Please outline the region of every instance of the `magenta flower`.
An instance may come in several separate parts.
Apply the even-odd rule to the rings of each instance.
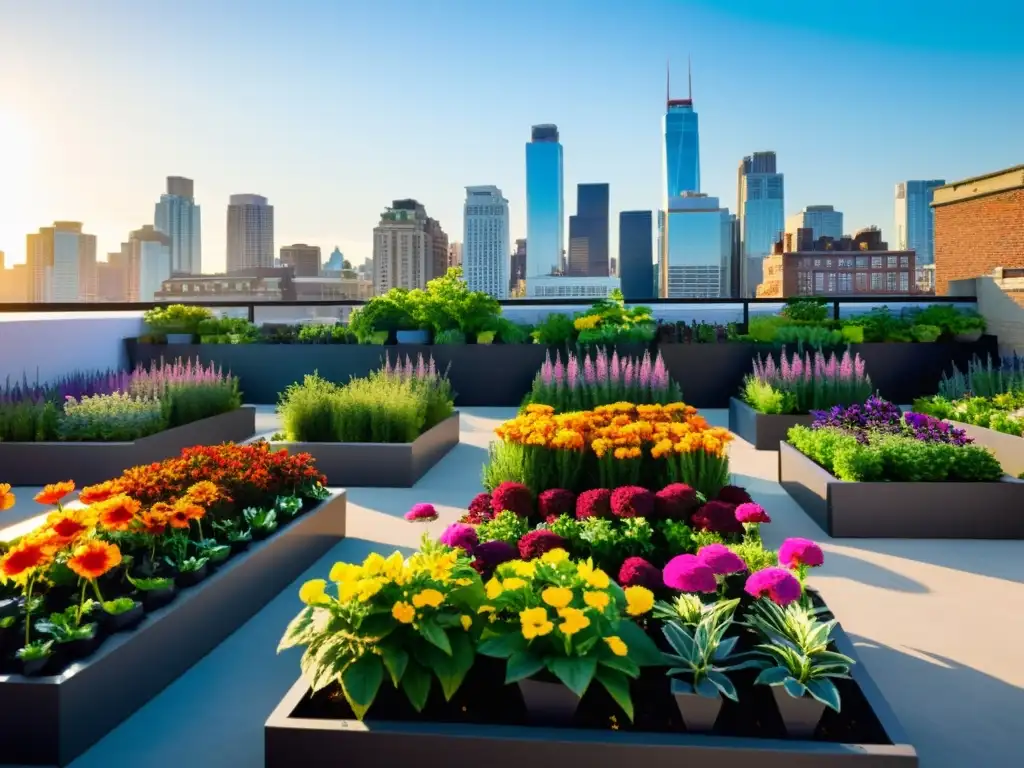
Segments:
[[[667,486],[655,494],[655,509],[657,518],[684,521],[688,522],[692,513],[700,504],[696,491],[688,485],[680,483],[675,483]]]
[[[550,550],[557,549],[565,549],[567,544],[565,539],[552,531],[545,529],[539,529],[528,532],[519,539],[518,546],[519,556],[524,560],[532,560],[540,557]]]
[[[735,512],[736,520],[743,524],[751,524],[770,523],[771,519],[763,507],[753,501],[737,505]]]
[[[437,511],[432,504],[427,504],[424,500],[417,504],[413,504],[411,509],[405,513],[405,519],[412,523],[428,523],[437,520]]]
[[[607,518],[612,517],[611,506],[611,498],[612,492],[608,489],[595,489],[581,492],[577,498],[576,509],[576,518],[582,520],[590,517]]]
[[[510,511],[521,517],[530,517],[533,512],[533,498],[531,493],[525,485],[513,482],[503,482],[495,488],[491,495],[492,509],[496,516],[503,511]]]
[[[619,518],[642,517],[647,518],[653,515],[655,504],[655,496],[648,490],[638,486],[621,486],[612,492],[610,500],[612,514]]]
[[[824,560],[823,553],[819,545],[811,540],[800,538],[789,538],[784,541],[779,550],[779,564],[788,568],[809,567],[817,567],[822,565]]]
[[[618,582],[622,587],[641,586],[651,590],[659,589],[662,585],[662,578],[657,568],[642,557],[629,557],[623,563],[618,574]]]
[[[695,555],[683,554],[674,558],[667,563],[663,571],[663,581],[665,585],[671,588],[686,592],[699,592],[712,593],[716,591],[718,586],[712,569]]]
[[[711,569],[714,574],[722,576],[747,570],[746,564],[739,556],[722,544],[715,543],[704,546],[697,553],[697,558]]]
[[[799,581],[786,569],[775,567],[769,567],[753,573],[748,577],[744,588],[747,593],[756,598],[767,597],[780,606],[785,606],[799,599],[802,593],[802,588]]]
[[[576,495],[570,491],[565,489],[556,488],[545,490],[538,495],[538,513],[545,521],[550,522],[562,515],[573,515],[576,507]]]
[[[475,527],[467,524],[457,522],[448,526],[439,538],[439,542],[454,549],[462,549],[471,555],[478,542],[478,536]]]

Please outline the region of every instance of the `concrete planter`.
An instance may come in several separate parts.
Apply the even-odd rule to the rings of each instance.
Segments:
[[[949,420],[956,427],[962,429],[973,439],[975,444],[988,448],[999,461],[1005,473],[1014,477],[1019,477],[1024,471],[1024,437],[1016,436],[990,429],[970,424]]]
[[[779,481],[783,488],[828,535],[837,538],[980,539],[1024,539],[1024,482],[1007,476],[1001,482],[850,482],[840,480],[786,442],[781,442],[779,457]]]
[[[181,590],[171,603],[146,615],[135,630],[111,636],[95,653],[57,676],[28,678],[17,675],[0,676],[0,757],[5,763],[65,766],[160,692],[247,621],[346,535],[346,495],[341,491],[295,519],[264,541],[254,543],[247,551],[225,562],[213,575],[192,588]]]
[[[786,440],[789,429],[794,426],[810,426],[814,419],[810,414],[764,414],[756,411],[743,401],[734,397],[729,400],[729,430],[752,445],[757,450],[778,450],[779,443]]]
[[[255,409],[249,405],[238,409],[160,432],[132,442],[44,442],[32,443],[0,442],[0,460],[4,481],[17,486],[39,486],[72,478],[79,487],[117,478],[125,469],[175,457],[185,448],[197,445],[214,445],[226,442],[240,442],[252,437],[255,432]]]
[[[308,683],[299,679],[267,720],[265,728],[265,768],[335,768],[342,754],[346,768],[371,768],[406,764],[418,755],[443,754],[446,768],[475,768],[483,764],[495,768],[519,768],[523,765],[643,765],[647,768],[676,768],[683,765],[714,764],[718,768],[848,768],[916,768],[919,761],[892,712],[861,663],[851,668],[854,680],[886,738],[885,743],[851,744],[821,741],[742,738],[685,733],[665,733],[520,726],[479,725],[420,721],[374,721],[368,724],[352,720],[303,718],[294,714],[308,695]],[[838,626],[833,634],[838,650],[856,658],[855,648]]]
[[[459,415],[456,411],[448,418],[422,434],[413,443],[323,443],[271,442],[272,447],[288,449],[292,453],[309,453],[314,457],[317,469],[327,476],[327,485],[338,487],[411,487],[459,442]]]

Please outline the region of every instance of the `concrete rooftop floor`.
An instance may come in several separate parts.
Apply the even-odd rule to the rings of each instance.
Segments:
[[[857,645],[859,655],[901,721],[925,768],[1007,767],[1023,765],[1018,727],[1024,707],[1024,541],[830,540],[819,530],[777,484],[776,452],[758,452],[739,439],[732,446],[731,461],[735,484],[747,487],[774,519],[762,529],[766,546],[776,547],[788,536],[802,536],[822,542],[827,560],[812,579]],[[436,535],[457,518],[475,493],[493,428],[515,411],[507,408],[463,409],[461,443],[413,489],[354,489],[348,492],[348,537],[237,632],[123,724],[70,765],[74,768],[179,768],[260,768],[263,764],[263,722],[298,676],[298,653],[274,654],[282,630],[298,609],[297,586],[307,578],[324,577],[334,561],[361,559],[370,551],[416,546],[425,527],[406,523],[401,517],[414,502],[427,501],[437,506],[441,518],[425,528]],[[39,508],[30,500],[36,489],[16,489],[20,497],[15,508],[0,515],[0,538],[9,538],[33,523]],[[265,407],[258,413],[258,432],[274,431],[276,417]],[[726,410],[703,411],[714,424],[727,424]]]

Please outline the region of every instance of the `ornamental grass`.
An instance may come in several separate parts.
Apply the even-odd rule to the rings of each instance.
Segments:
[[[492,447],[490,460],[484,471],[484,485],[492,491],[503,482],[516,481],[528,487],[535,495],[548,488],[561,488],[577,492],[599,487],[641,486],[645,488],[661,488],[672,483],[684,483],[707,496],[714,496],[728,481],[727,446],[734,436],[723,428],[712,427],[690,406],[678,402],[664,405],[617,403],[586,411],[556,414],[550,405],[529,405],[520,415],[495,429],[500,441]]]

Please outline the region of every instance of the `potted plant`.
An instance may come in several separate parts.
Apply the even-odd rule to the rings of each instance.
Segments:
[[[959,315],[951,324],[951,331],[953,332],[955,340],[959,342],[973,342],[978,341],[986,329],[986,322],[984,317],[976,313],[959,313]]]
[[[191,343],[198,332],[200,323],[213,318],[212,312],[204,307],[180,304],[173,304],[166,307],[158,307],[146,311],[143,320],[152,332],[163,334],[166,338],[167,342],[173,344],[186,344]]]
[[[733,654],[739,636],[725,637],[725,633],[733,626],[733,616],[739,599],[719,601],[701,612],[696,624],[692,625],[679,621],[670,621],[662,626],[662,633],[673,651],[665,656],[671,667],[667,672],[671,678],[670,689],[688,732],[707,732],[713,730],[722,706],[722,697],[738,702],[736,689],[726,673],[746,668],[761,668],[765,663],[746,654]]]
[[[101,603],[102,612],[100,618],[108,630],[114,632],[122,631],[132,628],[140,622],[144,615],[143,603],[124,596]]]
[[[771,686],[773,695],[787,732],[793,738],[809,738],[813,736],[825,707],[840,711],[840,696],[833,679],[848,679],[853,659],[829,649],[830,635],[837,622],[833,620],[824,622],[817,618],[824,609],[812,607],[810,600],[794,601],[784,608],[763,597],[753,603],[745,623],[757,633],[763,642],[756,647],[768,664],[758,676],[754,684]]]
[[[243,517],[249,529],[252,533],[252,538],[258,539],[265,539],[276,530],[278,523],[276,510],[272,508],[257,508],[254,507],[243,510]]]
[[[168,577],[134,577],[130,575],[126,578],[141,594],[143,607],[145,612],[152,612],[166,605],[172,601],[176,593],[176,588],[173,579]]]
[[[178,559],[168,559],[168,563],[174,567],[177,573],[175,580],[177,587],[181,589],[193,586],[204,580],[208,574],[208,558],[201,556],[191,556]]]
[[[54,656],[54,641],[38,639],[28,643],[17,651],[15,655],[22,663],[22,675],[29,677],[42,675]]]
[[[479,654],[507,660],[505,682],[518,684],[531,723],[561,726],[572,722],[578,703],[594,680],[598,681],[631,721],[634,715],[629,682],[639,676],[641,667],[664,665],[664,657],[651,640],[634,621],[654,608],[654,594],[643,586],[628,586],[624,591],[590,561],[572,562],[564,549],[551,549],[537,560],[508,562],[499,565],[485,587],[486,602],[479,610],[495,617],[485,625],[478,650]]]
[[[80,605],[70,607],[62,613],[51,613],[48,619],[35,622],[35,630],[53,642],[57,651],[67,660],[75,660],[84,658],[92,654],[98,647],[102,639],[96,622],[82,623],[82,618],[92,612],[93,601],[85,601]]]

